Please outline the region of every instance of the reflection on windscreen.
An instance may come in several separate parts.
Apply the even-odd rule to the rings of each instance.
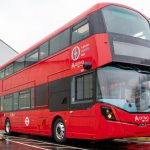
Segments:
[[[129,112],[150,112],[150,74],[146,74],[140,73],[130,68],[130,70],[124,69],[119,68],[111,66],[107,66],[98,70],[98,97],[99,101],[111,104],[125,110]]]
[[[117,33],[139,38],[144,39],[150,40],[150,30],[148,21],[141,15],[140,14],[129,9],[124,8],[116,6],[109,6],[102,9],[102,10],[104,17],[105,23],[106,21],[106,25],[108,32],[110,32]]]

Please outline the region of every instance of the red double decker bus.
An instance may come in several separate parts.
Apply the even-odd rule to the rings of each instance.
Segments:
[[[94,6],[64,26],[34,45],[30,48],[7,63],[0,68],[0,110],[3,115],[0,122],[1,129],[5,129],[6,133],[16,132],[43,135],[46,136],[53,136],[56,141],[62,143],[68,138],[87,139],[95,140],[119,138],[139,136],[150,136],[150,45],[150,31],[148,19],[138,11],[123,5],[110,3],[101,3]]]

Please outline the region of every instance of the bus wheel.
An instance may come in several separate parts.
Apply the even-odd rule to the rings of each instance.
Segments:
[[[10,135],[11,129],[11,124],[9,119],[7,119],[5,123],[5,131],[7,135]]]
[[[64,136],[66,136],[66,132],[65,125],[62,119],[60,118],[58,118],[55,122],[54,124],[53,133],[54,138],[56,142],[60,143],[64,143],[66,141],[66,137]]]

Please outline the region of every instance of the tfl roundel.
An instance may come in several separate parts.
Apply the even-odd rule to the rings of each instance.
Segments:
[[[75,61],[76,59],[77,61],[80,55],[80,48],[77,46],[73,48],[72,53],[72,60],[74,60]]]

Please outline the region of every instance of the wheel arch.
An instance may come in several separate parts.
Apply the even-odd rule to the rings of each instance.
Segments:
[[[58,115],[57,115],[53,118],[52,122],[51,127],[52,138],[53,136],[53,132],[55,121],[60,118],[61,119],[62,119],[64,123],[64,120],[62,116]]]

